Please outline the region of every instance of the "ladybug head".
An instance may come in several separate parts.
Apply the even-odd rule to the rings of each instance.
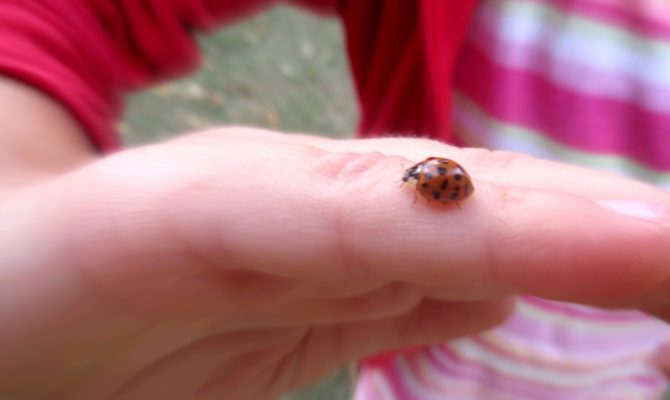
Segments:
[[[418,166],[414,166],[406,170],[402,178],[403,182],[407,182],[411,180],[417,180],[419,172],[419,168]]]

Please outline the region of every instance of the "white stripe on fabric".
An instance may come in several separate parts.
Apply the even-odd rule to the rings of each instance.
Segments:
[[[582,371],[563,371],[556,368],[540,366],[527,360],[519,362],[492,352],[469,339],[462,339],[454,342],[454,346],[449,346],[450,350],[458,354],[460,358],[475,364],[486,365],[504,375],[510,375],[517,378],[567,388],[585,388],[609,380],[621,379],[622,377],[643,376],[650,374],[650,367],[641,362],[637,363],[610,364],[609,368],[605,367],[586,372]],[[453,364],[453,361],[437,350],[433,355],[445,365]],[[632,387],[636,385],[631,383]]]
[[[524,359],[528,362],[533,362],[548,365],[552,365],[557,368],[573,370],[575,372],[592,369],[615,362],[637,362],[641,359],[645,359],[662,343],[667,343],[668,336],[657,335],[649,340],[644,342],[638,341],[633,343],[629,340],[621,339],[618,347],[610,345],[605,349],[585,354],[579,349],[574,349],[570,342],[578,341],[578,338],[561,329],[553,330],[543,327],[545,332],[549,332],[555,336],[547,334],[542,337],[528,335],[524,336],[515,333],[504,331],[504,328],[492,331],[483,335],[481,340],[485,341],[488,345],[498,348],[503,349],[515,358]],[[560,337],[566,339],[556,342],[548,341],[546,337]],[[595,337],[591,338],[596,341]]]
[[[659,172],[644,166],[628,158],[622,156],[590,153],[579,151],[562,145],[538,133],[522,127],[505,123],[498,120],[485,113],[461,93],[454,93],[453,110],[454,127],[459,138],[467,145],[499,150],[505,150],[523,153],[540,158],[570,163],[587,167],[596,168],[647,182],[666,190],[670,191],[670,173]]]
[[[523,71],[539,73],[558,85],[582,93],[635,103],[652,111],[670,112],[668,97],[670,90],[670,44],[638,36],[616,27],[602,24],[564,13],[547,5],[535,2],[521,1],[507,2],[502,7],[495,1],[485,1],[475,19],[469,41],[478,48],[488,54],[500,65]],[[579,73],[604,74],[610,75],[601,79],[584,79]],[[484,31],[490,32],[503,43],[490,43],[487,35],[477,34]],[[541,58],[541,53],[546,53],[553,61],[548,64],[559,68],[550,68]],[[650,90],[640,90],[640,85],[647,86]]]
[[[605,322],[601,320],[595,319],[576,318],[556,312],[551,312],[534,306],[523,301],[520,301],[517,306],[516,311],[527,318],[536,321],[542,321],[543,324],[553,325],[568,328],[579,334],[580,332],[585,333],[612,334],[612,330],[621,335],[648,331],[661,328],[667,325],[653,318],[641,319],[635,322]],[[670,333],[670,328],[664,330]]]
[[[356,390],[352,397],[352,400],[393,400],[397,399],[392,388],[385,375],[382,369],[371,367],[366,367],[362,373],[356,386]],[[371,391],[381,396],[372,398],[368,397]]]

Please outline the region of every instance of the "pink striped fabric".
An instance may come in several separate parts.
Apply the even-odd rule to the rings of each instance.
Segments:
[[[662,0],[481,0],[466,44],[457,65],[453,115],[454,133],[459,144],[530,153],[534,156],[608,170],[647,181],[670,190],[670,2]],[[669,326],[635,311],[610,311],[523,296],[516,312],[504,325],[486,333],[363,365],[355,395],[355,400],[461,400],[480,399],[513,400],[659,399],[668,383],[652,360],[659,347],[670,342]]]
[[[587,18],[591,18],[600,22],[619,27],[629,31],[639,33],[650,38],[665,40],[670,40],[670,24],[665,16],[670,15],[670,3],[664,0],[646,1],[598,0],[535,0],[541,3],[548,4],[564,12]]]

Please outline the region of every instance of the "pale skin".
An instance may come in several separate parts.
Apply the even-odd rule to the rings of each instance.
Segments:
[[[455,148],[419,139],[333,140],[241,128],[222,128],[101,158],[92,150],[78,124],[63,107],[36,91],[8,79],[0,80],[0,293],[0,398],[27,399],[188,399],[270,399],[308,383],[346,363],[383,350],[445,340],[485,330],[503,321],[513,307],[513,295],[523,293],[614,308],[635,307],[670,320],[670,195],[645,184],[594,171],[534,159],[522,155]],[[410,188],[398,188],[404,169],[430,155],[456,159],[471,175],[477,192],[457,209],[416,202]]]

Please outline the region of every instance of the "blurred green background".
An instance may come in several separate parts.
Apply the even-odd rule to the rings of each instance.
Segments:
[[[295,8],[280,7],[221,30],[210,36],[201,38],[200,43],[204,53],[204,59],[200,69],[194,74],[184,79],[160,86],[130,98],[125,118],[120,127],[126,143],[132,145],[156,141],[181,132],[192,131],[219,125],[239,124],[265,127],[286,131],[300,131],[336,137],[351,136],[357,121],[357,103],[349,73],[340,25],[335,19],[322,18]]]
[[[120,127],[125,142],[132,146],[166,139],[177,134],[222,125],[249,125],[287,131],[299,131],[335,137],[351,137],[354,131],[357,119],[357,104],[349,74],[340,26],[336,20],[321,18],[294,8],[279,7],[270,11],[219,31],[213,35],[201,38],[200,43],[204,53],[204,60],[198,72],[184,79],[157,87],[129,98],[125,119]],[[308,389],[287,396],[282,400],[343,400],[351,398],[352,373],[346,368]]]

